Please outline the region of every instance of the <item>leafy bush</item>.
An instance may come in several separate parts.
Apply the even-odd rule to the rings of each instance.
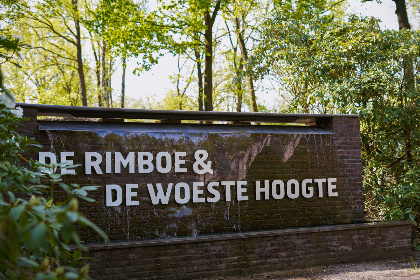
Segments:
[[[62,165],[49,166],[28,158],[29,154],[40,147],[35,141],[19,134],[15,130],[23,120],[15,111],[0,103],[0,158],[0,278],[21,279],[81,279],[88,278],[89,265],[80,266],[81,250],[85,249],[81,242],[75,225],[90,226],[106,239],[106,235],[95,225],[87,219],[78,210],[78,198],[92,200],[86,197],[87,191],[96,189],[98,187],[82,187],[76,184],[67,185],[63,183],[59,172]],[[53,195],[55,188],[61,188],[67,195],[67,199],[62,202],[56,201]],[[76,250],[73,254],[68,246],[73,243]],[[49,175],[45,170],[50,169]]]
[[[413,221],[414,231],[419,231],[420,215],[420,117],[420,82],[420,32],[415,30],[381,30],[377,19],[352,16],[344,20],[329,14],[305,21],[298,19],[291,21],[284,20],[281,13],[277,13],[267,25],[260,48],[260,59],[266,63],[260,67],[280,81],[291,95],[291,112],[360,114],[363,170],[367,217]]]

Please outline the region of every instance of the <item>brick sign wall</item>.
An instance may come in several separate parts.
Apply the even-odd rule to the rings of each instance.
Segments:
[[[37,114],[63,111],[90,117],[98,112],[105,116],[122,113],[134,117],[144,111],[99,108],[91,114],[89,108],[22,104],[24,108],[24,116],[32,119],[22,127],[21,132],[38,140],[45,147],[34,156],[45,162],[69,162],[82,165],[74,170],[69,168],[67,182],[101,187],[90,194],[98,203],[81,203],[81,210],[107,233],[112,242],[104,244],[95,233],[84,229],[81,234],[89,249],[91,275],[96,279],[190,279],[226,276],[335,263],[408,256],[411,251],[410,222],[396,222],[353,223],[363,219],[363,193],[359,120],[357,116],[319,116],[266,114],[272,122],[277,117],[293,121],[299,118],[311,120],[309,126],[281,125],[226,125],[117,123],[54,121],[37,121]],[[229,114],[224,115],[238,119],[257,115]],[[146,112],[170,117],[180,113],[163,112]],[[214,117],[214,114],[199,112],[203,115]]]
[[[354,220],[363,218],[363,204],[359,124],[358,117],[331,117],[318,126],[258,126],[116,123],[59,122],[39,121],[36,131],[29,123],[26,133],[36,138],[44,147],[39,156],[40,161],[66,161],[82,165],[75,170],[76,175],[67,175],[68,181],[84,185],[100,185],[100,189],[90,194],[99,204],[84,203],[81,210],[107,233],[111,240],[134,240],[188,236],[216,233],[227,233],[349,223]],[[84,241],[99,241],[99,237],[92,232],[86,230],[82,233]]]

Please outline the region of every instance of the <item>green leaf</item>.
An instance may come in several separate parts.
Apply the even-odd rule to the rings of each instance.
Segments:
[[[72,222],[74,223],[78,221],[79,215],[77,212],[67,211],[66,213],[66,217]]]
[[[59,183],[58,185],[65,191],[67,195],[71,195],[71,191],[68,185],[63,183]]]
[[[48,174],[48,176],[52,179],[60,179],[61,178],[61,174]]]
[[[66,243],[70,241],[72,236],[73,230],[74,232],[74,227],[72,223],[71,222],[66,220],[63,224],[62,230],[61,231],[61,235],[63,239]]]
[[[73,260],[76,261],[82,258],[82,255],[81,251],[75,251],[73,254]]]
[[[47,237],[46,236],[47,229],[45,224],[43,223],[45,222],[41,222],[33,229],[32,233],[32,237],[30,243],[30,244],[32,248],[36,248],[40,246],[43,242],[44,243]]]
[[[15,196],[12,192],[8,191],[8,194],[11,201],[12,202],[14,203],[16,200]]]
[[[73,272],[66,272],[65,275],[66,278],[69,279],[78,279],[79,277],[79,275],[77,273]]]
[[[24,211],[25,210],[25,206],[21,205],[19,205],[17,206],[12,208],[9,214],[10,217],[15,220],[18,220],[21,215]]]
[[[83,189],[76,189],[73,191],[75,195],[82,196],[87,196],[87,192]]]
[[[41,273],[40,272],[36,274],[35,280],[52,280],[56,279],[55,275],[56,274],[52,273],[47,274]]]
[[[36,262],[28,258],[23,257],[19,257],[17,261],[17,263],[19,266],[26,267],[39,267],[39,264]]]
[[[33,185],[32,187],[46,189],[50,188],[48,187],[50,186],[43,185]]]
[[[409,215],[409,219],[412,221],[416,220],[415,219],[414,216],[410,213]]]
[[[76,165],[70,165],[64,167],[67,169],[71,169],[81,166],[81,164],[74,164]]]
[[[12,206],[10,204],[3,201],[0,201],[0,206]]]
[[[79,198],[86,201],[94,203],[92,202],[96,202],[97,201],[93,199],[88,197],[82,196],[78,196]]]
[[[101,187],[99,186],[85,186],[81,188],[86,191],[94,191],[98,189],[99,188]]]

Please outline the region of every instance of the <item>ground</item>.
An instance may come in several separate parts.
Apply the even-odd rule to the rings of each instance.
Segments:
[[[412,256],[407,258],[396,260],[385,260],[359,263],[355,263],[332,265],[308,268],[304,269],[298,269],[257,274],[240,277],[222,277],[213,279],[224,280],[264,279],[291,280],[328,280],[350,280],[354,279],[371,280],[400,279],[409,280],[420,279],[420,251],[413,251]]]

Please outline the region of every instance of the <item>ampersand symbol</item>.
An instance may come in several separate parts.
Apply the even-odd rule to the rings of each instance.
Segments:
[[[208,152],[204,150],[197,150],[194,155],[196,161],[193,165],[193,169],[195,173],[199,174],[203,174],[208,173],[213,174],[213,170],[211,169],[211,165],[212,161],[207,161],[207,163],[204,163],[204,162],[208,157]],[[203,168],[200,171],[199,167]]]

